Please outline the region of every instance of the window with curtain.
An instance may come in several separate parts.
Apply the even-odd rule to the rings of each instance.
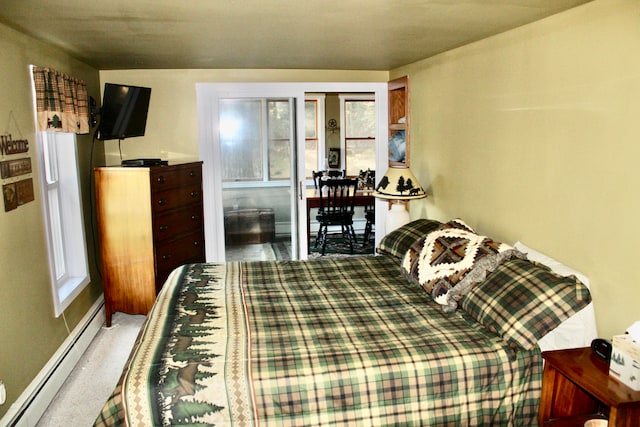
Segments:
[[[49,68],[32,66],[32,71],[35,94],[36,116],[38,131],[58,131],[85,134],[89,132],[89,105],[86,84],[85,82]]]
[[[36,109],[38,166],[40,174],[40,186],[43,197],[43,212],[45,223],[50,275],[55,317],[61,315],[68,306],[90,281],[81,200],[76,141],[76,133],[89,133],[88,114],[88,99],[85,82],[47,68],[32,67],[34,104]]]

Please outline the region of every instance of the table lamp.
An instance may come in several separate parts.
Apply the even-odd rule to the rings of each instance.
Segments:
[[[426,193],[417,180],[415,176],[407,166],[390,166],[382,178],[373,193],[374,197],[393,201],[386,217],[386,232],[388,233],[405,224],[410,221],[410,215],[403,202],[426,197]]]

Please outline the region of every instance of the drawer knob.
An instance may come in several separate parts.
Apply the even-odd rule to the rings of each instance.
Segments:
[[[163,232],[167,230],[168,228],[169,227],[165,224],[164,224],[159,227],[160,231],[164,231]]]
[[[166,199],[159,199],[158,202],[159,205],[165,205],[166,203]]]
[[[169,254],[163,254],[162,257],[162,259],[166,261],[167,260],[171,258],[171,255]]]
[[[191,216],[191,220],[194,221],[197,219],[197,214],[196,216],[195,214]]]
[[[196,246],[196,247],[200,245],[200,242],[198,241],[194,241],[194,246]]]
[[[162,184],[163,183],[165,182],[165,178],[164,176],[160,176],[157,178],[157,182]]]
[[[197,197],[199,193],[197,191],[193,191],[190,193],[191,197]]]
[[[195,171],[190,171],[190,175],[191,177],[195,177],[196,175]]]

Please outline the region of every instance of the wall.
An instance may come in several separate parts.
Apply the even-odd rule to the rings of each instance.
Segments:
[[[327,126],[328,121],[331,119],[335,119],[339,128],[343,126],[341,114],[340,113],[340,100],[338,94],[331,93],[326,95],[325,102],[325,126]],[[324,158],[328,158],[329,148],[336,148],[340,149],[340,130],[338,130],[334,133],[325,129],[325,149]],[[340,154],[344,156],[344,153]]]
[[[192,69],[189,70],[100,70],[100,79],[103,84],[107,82],[146,86],[152,88],[147,127],[144,137],[132,138],[121,143],[122,158],[157,157],[176,162],[198,160],[198,132],[195,83],[208,82],[387,82],[388,72],[376,71],[293,70],[214,70]],[[104,145],[108,165],[120,164],[120,153],[117,141],[104,141]]]
[[[506,242],[522,241],[583,272],[590,278],[600,335],[607,338],[621,333],[638,318],[640,272],[632,258],[637,253],[640,240],[640,198],[635,191],[640,181],[638,162],[640,151],[640,35],[640,3],[636,0],[598,0],[555,16],[393,71],[390,78],[409,75],[411,88],[411,165],[419,180],[428,190],[430,198],[411,203],[412,217],[426,216],[443,220],[460,216],[481,232]]]
[[[151,97],[145,136],[123,140],[119,146],[118,141],[108,141],[100,142],[104,147],[107,164],[112,165],[119,164],[122,159],[145,157],[157,157],[174,162],[199,160],[197,111],[195,83],[215,82],[387,82],[388,72],[374,71],[299,70],[106,70],[100,71],[101,84],[108,82],[152,87]],[[289,193],[281,190],[254,191],[249,201],[237,191],[228,191],[231,199],[236,192],[238,199],[238,207],[274,207],[278,232],[282,232],[288,229],[290,220]],[[340,110],[337,96],[327,96],[333,112]]]
[[[97,98],[99,94],[98,71],[74,59],[59,50],[30,38],[5,26],[0,24],[0,113],[1,134],[11,132],[13,139],[26,138],[30,146],[28,154],[31,158],[36,200],[8,212],[4,212],[4,203],[0,201],[0,378],[7,387],[7,402],[0,407],[0,419],[67,337],[67,330],[64,317],[54,318],[42,212],[42,197],[38,187],[39,177],[37,172],[36,143],[29,68],[30,64],[50,67],[85,80],[90,94]],[[89,240],[90,273],[93,281],[65,312],[64,316],[71,331],[96,300],[102,293],[102,286],[95,265],[90,228],[85,231]],[[85,224],[90,225],[89,182],[91,135],[78,136],[78,144],[85,216]],[[103,155],[98,151],[96,162],[103,162]],[[13,155],[6,158],[21,158],[23,155]]]

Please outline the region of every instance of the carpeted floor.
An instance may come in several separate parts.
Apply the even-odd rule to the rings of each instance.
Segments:
[[[114,313],[110,329],[103,326],[79,361],[74,370],[65,383],[36,426],[41,427],[80,426],[91,426],[105,403],[113,391],[128,357],[145,317],[141,315],[129,315],[121,313]]]
[[[230,246],[226,248],[226,261],[232,261],[255,260],[291,260],[291,243],[282,239],[272,243],[253,244],[234,246]],[[333,234],[328,237],[325,256],[336,256],[365,255],[374,254],[374,242],[372,238],[363,246],[363,235],[357,235],[357,242],[354,246],[354,253],[350,254],[350,249],[348,243],[337,234]],[[321,246],[315,247],[315,238],[310,241],[310,248],[309,258],[314,258],[321,257]]]
[[[257,261],[274,260],[278,259],[273,247],[271,243],[260,243],[258,244],[252,244],[232,246],[227,246],[225,249],[226,253],[225,256],[227,261],[234,261],[253,260]]]
[[[371,255],[374,254],[374,242],[372,237],[366,244],[363,244],[363,235],[357,235],[357,243],[354,243],[353,254],[351,254],[350,248],[347,241],[341,237],[341,234],[332,234],[327,237],[327,244],[325,252],[326,255]],[[320,244],[315,248],[315,239],[311,241],[309,249],[310,253],[309,257],[313,258],[321,256],[322,249]]]

